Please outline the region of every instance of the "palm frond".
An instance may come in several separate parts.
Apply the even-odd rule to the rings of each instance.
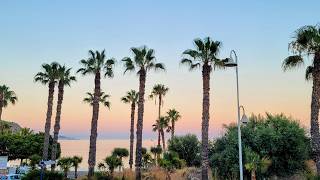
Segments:
[[[314,67],[312,66],[308,66],[306,70],[305,77],[306,80],[312,80],[313,78],[312,74]]]
[[[295,67],[299,67],[304,64],[303,58],[299,55],[292,55],[294,56],[290,56],[286,58],[283,62],[282,67],[284,71],[286,71]]]

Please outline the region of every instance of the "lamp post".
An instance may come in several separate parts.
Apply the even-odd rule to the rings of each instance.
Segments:
[[[225,62],[225,66],[228,67],[236,67],[236,79],[237,97],[237,103],[238,127],[238,141],[239,159],[239,166],[240,176],[240,180],[243,180],[243,171],[242,154],[242,150],[241,133],[241,128],[240,109],[242,107],[244,112],[244,110],[243,106],[240,106],[239,101],[239,91],[238,74],[238,60],[236,52],[233,49],[230,53],[230,58],[227,58]],[[244,115],[246,119],[245,112],[244,114]]]

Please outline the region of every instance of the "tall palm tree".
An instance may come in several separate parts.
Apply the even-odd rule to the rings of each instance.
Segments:
[[[153,126],[153,131],[157,131],[160,132],[161,136],[163,141],[162,140],[163,145],[162,147],[165,152],[166,145],[165,147],[165,142],[164,138],[165,140],[164,130],[168,128],[169,126],[169,119],[165,117],[161,117],[155,121],[157,122],[151,126]]]
[[[48,85],[49,92],[48,93],[47,109],[45,125],[45,134],[43,152],[42,159],[47,161],[48,157],[49,139],[50,135],[51,121],[52,114],[53,100],[55,84],[56,84],[58,77],[59,79],[58,70],[59,64],[56,62],[54,62],[50,64],[43,64],[42,67],[42,72],[38,72],[35,76],[34,78],[35,82],[39,82],[45,85]]]
[[[156,63],[156,62],[153,49],[149,49],[145,46],[138,48],[130,48],[133,53],[133,59],[127,57],[123,59],[125,69],[124,73],[128,71],[133,71],[137,68],[137,73],[139,76],[139,93],[138,108],[137,129],[136,134],[137,138],[136,145],[136,158],[135,163],[136,169],[135,174],[136,172],[136,179],[139,180],[141,179],[141,169],[142,163],[141,165],[142,155],[142,138],[143,122],[144,104],[144,100],[145,88],[146,78],[148,71],[153,70],[165,69],[163,64],[159,63]]]
[[[9,87],[5,85],[1,85],[0,88],[0,122],[2,119],[2,109],[8,106],[9,102],[10,103],[14,105],[17,101],[18,99],[14,91],[11,91]]]
[[[316,163],[318,176],[320,173],[320,146],[319,123],[318,119],[319,113],[320,103],[319,98],[320,100],[320,25],[314,26],[304,26],[295,31],[295,35],[293,41],[289,43],[289,47],[292,51],[293,55],[286,58],[283,62],[283,67],[284,71],[296,67],[300,67],[304,63],[304,59],[306,56],[310,56],[313,58],[310,66],[307,67],[305,76],[306,80],[313,80],[312,96],[311,103],[311,118],[310,122],[311,126],[310,132],[311,136],[312,148],[314,155],[315,153],[314,159]]]
[[[179,120],[181,117],[180,113],[176,110],[174,109],[170,109],[167,113],[167,117],[171,123],[170,129],[171,133],[171,140],[174,136],[175,132],[175,122]]]
[[[84,59],[80,61],[80,62],[83,67],[78,70],[82,75],[86,75],[91,74],[95,76],[94,81],[94,86],[95,84],[94,90],[92,106],[93,108],[91,126],[90,143],[88,163],[89,167],[88,176],[89,179],[91,179],[94,173],[94,169],[96,161],[96,149],[97,131],[99,112],[99,103],[101,95],[101,86],[100,88],[101,80],[101,73],[104,73],[104,76],[107,77],[112,78],[113,76],[113,69],[115,62],[116,61],[112,58],[110,59],[106,59],[105,52],[105,50],[101,51],[103,52],[89,50],[89,55],[88,59]]]
[[[132,171],[133,161],[133,155],[134,137],[134,120],[136,104],[138,103],[138,93],[134,90],[130,90],[132,91],[128,91],[125,96],[121,98],[121,101],[125,103],[130,103],[131,105],[131,114],[130,131],[130,147],[129,164],[130,168]]]
[[[189,70],[192,70],[201,67],[202,69],[203,92],[202,113],[202,138],[201,142],[202,148],[201,152],[202,162],[202,180],[208,180],[208,164],[209,166],[208,157],[208,137],[209,121],[210,99],[210,74],[213,69],[220,68],[224,68],[224,61],[217,58],[217,56],[221,47],[221,42],[217,41],[214,41],[208,37],[204,39],[194,39],[195,49],[189,49],[184,51],[183,53],[186,57],[181,60],[181,63],[189,66]]]
[[[149,98],[154,99],[155,99],[155,104],[158,97],[158,119],[160,119],[161,115],[161,108],[163,105],[163,98],[169,90],[170,89],[161,84],[155,84],[153,88],[151,94],[150,93]],[[160,143],[161,139],[160,141],[161,133],[159,129],[158,131],[158,146],[160,146]],[[165,141],[165,139],[162,139],[162,141]]]
[[[75,178],[76,180],[78,176],[78,169],[79,165],[82,161],[82,157],[78,156],[73,156],[72,159],[72,165],[75,169],[75,173],[74,171],[75,175],[74,174]]]
[[[60,127],[61,112],[63,99],[64,91],[64,87],[66,86],[70,86],[73,81],[76,81],[76,77],[71,75],[71,68],[66,68],[68,67],[64,66],[59,65],[57,72],[58,70],[58,97],[57,104],[55,122],[54,129],[53,146],[51,156],[51,160],[55,161],[56,160],[57,152],[57,145]],[[54,171],[55,167],[54,163],[51,168],[52,171]]]

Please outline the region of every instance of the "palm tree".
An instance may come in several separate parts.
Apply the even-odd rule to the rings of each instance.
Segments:
[[[43,152],[42,159],[47,161],[48,157],[49,139],[50,135],[51,121],[52,114],[53,100],[55,84],[56,84],[58,77],[59,79],[58,70],[59,64],[55,62],[54,62],[50,64],[44,64],[42,65],[42,69],[43,71],[36,74],[34,78],[35,82],[39,82],[45,85],[48,85],[49,92],[48,93],[47,109],[45,125],[45,134]]]
[[[156,147],[152,147],[151,146],[150,151],[154,156],[154,158],[156,161],[156,163],[158,159],[159,161],[160,155],[162,152],[162,147],[160,146],[154,146]]]
[[[0,122],[2,119],[2,109],[8,106],[9,102],[10,103],[14,105],[18,99],[14,91],[11,91],[9,87],[5,85],[1,85],[3,86],[0,86]]]
[[[158,108],[158,119],[160,119],[161,115],[161,108],[163,105],[163,98],[169,90],[170,89],[161,84],[155,84],[153,88],[151,94],[150,93],[149,98],[154,99],[155,99],[155,104],[156,102],[157,97],[159,99]],[[158,131],[158,146],[160,146],[160,143],[161,139],[160,141],[161,133],[159,129]],[[161,140],[165,141],[164,139]]]
[[[165,117],[160,117],[157,121],[156,119],[156,123],[152,125],[153,127],[153,131],[157,131],[160,132],[161,136],[162,136],[163,150],[165,151],[166,148],[165,143],[164,129],[168,128],[169,126],[169,119]]]
[[[91,126],[90,143],[88,163],[89,167],[88,176],[89,179],[91,179],[94,173],[94,168],[96,161],[96,149],[97,131],[99,112],[99,103],[101,95],[101,86],[100,88],[101,80],[101,73],[105,72],[103,76],[111,78],[113,77],[113,67],[116,61],[112,58],[106,60],[105,51],[100,52],[98,51],[95,52],[91,50],[89,52],[89,57],[90,58],[81,60],[80,62],[83,67],[84,68],[80,68],[77,72],[79,72],[83,75],[91,74],[95,76],[94,81],[95,84],[92,105],[93,109],[92,116]]]
[[[57,165],[60,166],[61,170],[62,169],[64,173],[64,178],[65,180],[69,179],[67,177],[69,171],[72,166],[72,158],[68,157],[63,157],[59,159]]]
[[[293,41],[289,43],[289,47],[292,51],[293,55],[286,58],[283,62],[283,66],[284,71],[292,68],[301,66],[304,62],[304,56],[312,56],[313,58],[311,65],[307,67],[305,76],[306,80],[313,80],[313,84],[311,106],[311,119],[310,121],[311,127],[310,131],[311,137],[312,150],[315,155],[314,159],[316,163],[318,176],[320,173],[320,146],[319,123],[318,118],[319,114],[320,102],[320,58],[320,25],[314,26],[305,26],[298,29],[295,33]]]
[[[188,58],[182,58],[181,63],[189,66],[189,71],[197,68],[202,67],[203,94],[202,113],[202,148],[201,152],[202,160],[202,180],[208,180],[208,164],[209,166],[208,157],[208,137],[209,121],[210,99],[210,74],[212,69],[220,68],[224,68],[224,61],[217,58],[217,56],[221,47],[221,42],[217,41],[214,41],[208,37],[203,40],[201,39],[194,39],[195,49],[189,49],[184,51],[183,53]]]
[[[58,70],[58,81],[59,79],[58,86],[58,96],[55,121],[54,129],[53,144],[51,156],[51,160],[55,161],[56,160],[57,152],[57,145],[60,127],[60,123],[61,115],[62,104],[64,92],[64,87],[66,86],[70,86],[71,84],[71,82],[76,81],[76,77],[71,75],[71,68],[67,68],[64,66],[59,65]],[[54,171],[55,167],[55,163],[51,166],[51,170]]]
[[[75,176],[74,174],[75,178],[76,180],[78,176],[78,172],[77,174],[79,165],[82,161],[82,157],[78,156],[73,156],[72,159],[72,165],[75,169]]]
[[[129,151],[125,148],[116,148],[112,151],[112,155],[118,157],[120,159],[121,163],[124,162],[122,161],[123,157],[128,157],[129,153]],[[119,171],[121,171],[121,167],[123,166],[120,166],[119,169]]]
[[[138,93],[134,90],[130,90],[132,91],[128,91],[125,96],[121,98],[121,101],[125,103],[130,103],[131,105],[131,114],[130,131],[130,147],[129,164],[130,168],[132,171],[133,159],[133,155],[134,137],[134,120],[136,104],[138,103]]]
[[[104,160],[107,165],[111,175],[111,177],[113,177],[114,169],[120,166],[122,166],[122,162],[121,162],[120,158],[119,158],[115,156],[112,155],[107,157],[106,156],[105,160]]]
[[[134,56],[133,59],[127,57],[122,60],[125,64],[125,66],[124,64],[125,69],[124,73],[128,71],[134,71],[137,67],[137,73],[139,76],[139,93],[138,108],[137,129],[136,134],[137,138],[136,145],[136,159],[135,163],[136,169],[135,174],[136,172],[136,179],[139,180],[141,179],[141,174],[142,146],[142,136],[143,124],[144,102],[145,87],[147,72],[153,69],[154,70],[165,69],[163,64],[159,63],[156,63],[156,62],[153,49],[149,49],[145,46],[144,46],[140,48],[131,48],[131,52],[132,51]]]
[[[181,117],[180,113],[176,110],[174,109],[170,109],[167,113],[167,117],[171,123],[170,129],[171,133],[171,140],[174,136],[175,132],[175,122],[179,120],[178,119],[182,118]]]

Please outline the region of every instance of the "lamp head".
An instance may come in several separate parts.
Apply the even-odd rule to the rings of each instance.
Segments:
[[[246,115],[244,113],[240,121],[242,122],[240,123],[247,124],[249,121]]]
[[[237,62],[236,64],[232,58],[226,58],[224,62],[224,66],[229,67],[233,67],[237,66]]]

